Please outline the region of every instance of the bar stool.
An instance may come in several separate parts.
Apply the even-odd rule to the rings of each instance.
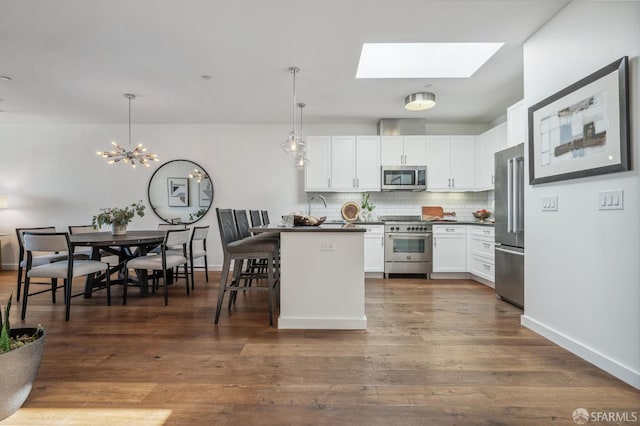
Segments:
[[[215,324],[218,324],[225,292],[229,291],[229,311],[238,291],[268,291],[269,317],[269,323],[273,326],[274,306],[276,302],[278,283],[274,260],[277,256],[278,248],[278,243],[271,238],[249,237],[240,240],[234,218],[234,214],[231,209],[216,209],[224,258],[215,316]],[[243,261],[253,259],[266,259],[267,263],[266,271],[267,286],[239,287],[241,276]],[[228,277],[232,260],[234,262],[233,271],[233,279],[228,283]],[[265,276],[252,273],[253,278],[259,278]]]

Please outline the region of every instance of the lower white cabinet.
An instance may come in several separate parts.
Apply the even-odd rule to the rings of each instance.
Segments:
[[[494,227],[488,226],[468,226],[469,254],[469,272],[490,282],[494,282],[495,272],[494,250],[495,242],[495,231]]]
[[[366,232],[364,236],[364,264],[365,272],[384,272],[384,225],[366,225]]]
[[[457,225],[433,224],[433,272],[467,272],[467,238],[466,225]]]

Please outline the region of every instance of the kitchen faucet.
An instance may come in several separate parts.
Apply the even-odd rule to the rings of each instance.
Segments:
[[[315,199],[319,198],[323,203],[325,208],[327,207],[326,200],[322,195],[315,195],[309,200],[308,205],[308,214],[310,217],[311,213],[311,202]]]

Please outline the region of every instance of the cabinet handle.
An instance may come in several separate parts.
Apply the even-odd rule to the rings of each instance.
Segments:
[[[436,242],[437,239],[434,235],[433,238],[433,247],[437,247],[437,243]]]
[[[486,248],[490,248],[490,244],[488,243],[483,243],[484,247]]]
[[[381,237],[381,246],[384,246],[384,237]]]
[[[331,187],[331,180],[332,179],[328,178],[328,187]]]
[[[359,188],[360,186],[359,182],[359,178],[356,178],[356,184],[357,186],[355,187]]]
[[[491,183],[492,185],[495,184],[495,175],[492,175],[491,178]]]
[[[487,264],[484,264],[483,262],[483,268],[484,266],[485,270],[490,270],[491,268],[491,266]]]
[[[356,185],[356,180],[354,177],[352,180],[352,187],[354,188],[358,187]]]
[[[452,185],[450,186],[455,187],[455,178],[451,178]]]
[[[448,187],[451,187],[451,178],[448,178]]]

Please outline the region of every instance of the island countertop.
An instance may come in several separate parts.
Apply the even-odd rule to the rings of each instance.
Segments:
[[[324,224],[317,226],[294,226],[290,227],[278,226],[277,224],[273,224],[251,227],[250,231],[255,233],[266,232],[366,232],[366,226],[363,224],[354,224],[347,223],[343,224]]]

